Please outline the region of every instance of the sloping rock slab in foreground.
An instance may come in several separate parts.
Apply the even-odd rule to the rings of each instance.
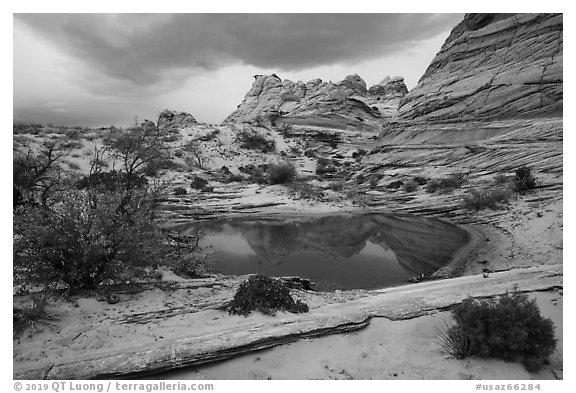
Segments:
[[[14,379],[108,379],[132,377],[150,374],[187,366],[197,365],[290,342],[302,337],[316,336],[353,330],[366,326],[371,317],[383,317],[395,320],[407,319],[435,312],[460,302],[467,297],[487,297],[502,294],[515,288],[523,292],[539,291],[563,286],[563,265],[552,265],[493,273],[488,279],[481,276],[469,276],[446,280],[433,281],[376,291],[376,295],[341,304],[336,304],[315,309],[302,315],[280,314],[268,323],[262,323],[262,319],[247,317],[240,329],[216,331],[195,336],[192,328],[188,337],[168,338],[160,343],[153,343],[127,350],[97,354],[92,357],[84,355],[72,356],[57,364],[36,363],[14,369]]]

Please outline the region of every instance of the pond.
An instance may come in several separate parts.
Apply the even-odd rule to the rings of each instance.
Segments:
[[[255,273],[261,273],[271,276],[297,276],[312,280],[317,290],[326,291],[353,289],[376,289],[406,284],[411,277],[422,274],[429,276],[450,261],[455,252],[468,242],[469,236],[465,230],[441,220],[411,216],[395,216],[380,214],[365,214],[361,215],[336,215],[317,217],[293,217],[280,220],[244,219],[205,222],[180,225],[175,229],[185,234],[203,233],[199,245],[210,251],[214,268],[219,273],[235,275]]]

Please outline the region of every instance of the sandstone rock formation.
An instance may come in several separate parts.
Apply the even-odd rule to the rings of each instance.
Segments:
[[[456,26],[414,89],[401,100],[397,120],[450,121],[512,118],[562,114],[563,94],[563,16],[559,14],[467,14],[462,22]]]
[[[364,80],[359,75],[349,75],[342,81],[335,83],[315,79],[307,82],[283,80],[275,74],[270,75],[256,75],[253,85],[238,108],[223,122],[228,123],[253,123],[258,121],[271,122],[279,121],[291,124],[350,130],[375,130],[395,115],[400,99],[408,92],[403,80],[399,77],[385,79],[380,83],[368,89]]]
[[[170,128],[176,128],[180,129],[198,124],[195,118],[190,114],[186,112],[180,112],[166,109],[162,111],[159,117],[157,126],[159,130],[162,130]]]

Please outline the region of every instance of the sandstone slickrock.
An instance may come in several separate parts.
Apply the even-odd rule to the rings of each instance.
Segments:
[[[165,109],[160,115],[158,121],[158,129],[162,130],[170,128],[175,128],[180,129],[198,124],[195,118],[189,113],[185,112],[181,112]]]
[[[297,125],[348,130],[375,130],[394,116],[400,100],[407,92],[403,78],[397,77],[385,79],[380,83],[368,89],[364,80],[359,75],[349,75],[342,81],[334,83],[315,79],[307,82],[283,80],[275,74],[270,75],[256,75],[252,87],[236,110],[228,116],[224,123],[252,123],[258,121],[270,122],[279,121]]]
[[[456,121],[561,115],[563,102],[563,14],[467,14],[462,22],[455,27],[415,88],[403,98],[398,109],[397,120]]]

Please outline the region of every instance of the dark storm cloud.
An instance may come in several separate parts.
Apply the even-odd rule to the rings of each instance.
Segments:
[[[95,67],[111,77],[133,81],[140,85],[151,84],[160,80],[164,71],[187,69],[210,70],[237,63],[288,71],[295,71],[316,66],[357,62],[393,54],[417,42],[451,29],[462,17],[458,14],[173,14],[128,14],[116,15],[94,14],[19,14],[15,17],[24,22],[41,36],[55,43],[57,47]]]

